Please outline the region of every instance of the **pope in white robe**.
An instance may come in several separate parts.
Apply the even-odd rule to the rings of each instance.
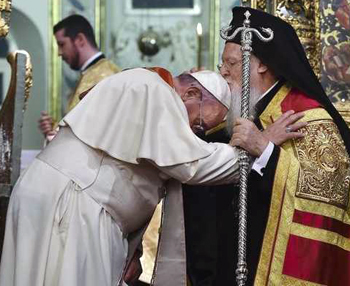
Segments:
[[[215,143],[208,144],[196,137],[190,128],[188,114],[179,93],[155,72],[139,68],[125,71],[112,76],[99,83],[88,94],[60,123],[61,128],[54,140],[44,149],[17,182],[10,200],[0,272],[0,286],[106,286],[127,285],[123,281],[123,273],[128,260],[132,255],[159,201],[166,195],[165,210],[154,283],[161,286],[186,286],[186,272],[181,189],[181,183],[192,184],[218,184],[231,183],[238,180],[238,149],[225,144]],[[228,87],[220,83],[218,89],[228,89],[220,92],[229,92]]]

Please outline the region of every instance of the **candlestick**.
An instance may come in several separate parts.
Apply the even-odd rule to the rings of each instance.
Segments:
[[[197,25],[197,68],[199,71],[202,66],[202,35],[203,31],[202,29],[202,25],[203,24],[199,23]]]

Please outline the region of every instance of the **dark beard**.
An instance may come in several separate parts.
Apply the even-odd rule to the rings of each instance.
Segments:
[[[76,71],[80,70],[81,67],[79,63],[80,63],[80,55],[77,49],[74,46],[74,56],[71,63],[70,62],[70,67],[71,69]]]

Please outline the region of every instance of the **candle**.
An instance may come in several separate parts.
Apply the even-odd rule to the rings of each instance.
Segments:
[[[202,65],[202,55],[201,57],[202,49],[202,25],[203,24],[199,23],[197,25],[197,67],[199,71]]]

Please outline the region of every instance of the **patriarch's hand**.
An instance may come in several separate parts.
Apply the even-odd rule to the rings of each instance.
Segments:
[[[266,128],[263,132],[259,131],[253,122],[247,119],[238,118],[234,124],[232,138],[231,136],[230,146],[238,146],[244,149],[253,156],[258,157],[260,156],[267,146],[269,141],[273,142],[276,145],[280,145],[289,140],[295,138],[300,138],[304,136],[301,132],[298,132],[299,129],[306,126],[308,122],[298,122],[305,114],[301,112],[295,113],[292,109],[283,114],[272,124]]]
[[[259,157],[268,145],[269,141],[263,134],[264,133],[260,132],[254,123],[248,119],[238,118],[234,124],[233,130],[233,134],[229,144],[232,146],[238,146],[246,150],[251,156]]]
[[[298,122],[305,114],[302,112],[295,113],[293,110],[289,110],[280,116],[274,123],[270,125],[263,131],[263,135],[276,145],[280,145],[288,140],[296,138],[300,138],[305,135],[297,130],[304,127],[307,125],[307,122]]]

